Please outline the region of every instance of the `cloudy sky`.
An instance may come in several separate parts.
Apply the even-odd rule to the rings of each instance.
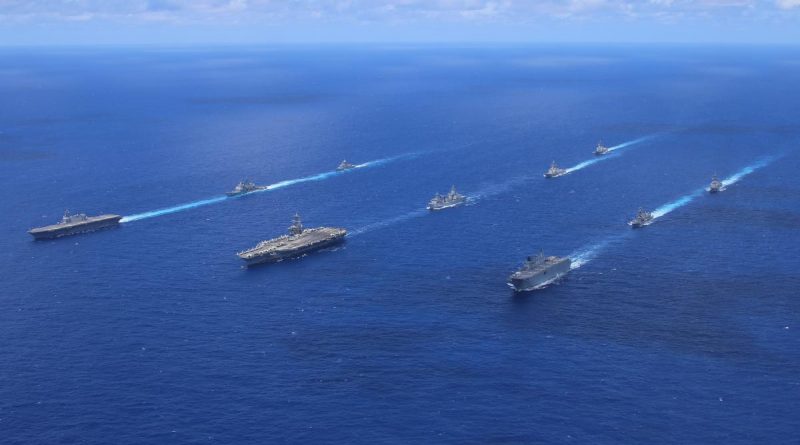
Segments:
[[[0,0],[0,45],[57,44],[213,43],[352,42],[652,42],[800,43],[800,0],[386,0]]]

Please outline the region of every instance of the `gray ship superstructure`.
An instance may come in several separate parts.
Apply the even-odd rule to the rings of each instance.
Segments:
[[[555,161],[554,160],[548,170],[544,173],[544,177],[547,178],[554,178],[560,176],[561,176],[567,173],[566,169],[560,168],[556,165]]]
[[[718,180],[717,176],[715,175],[714,175],[708,189],[706,190],[710,193],[715,193],[720,192],[725,190],[725,188],[722,182]]]
[[[647,212],[640,207],[637,213],[633,220],[629,221],[629,225],[633,228],[640,228],[648,225],[652,223],[654,219],[654,217],[651,212]]]
[[[73,215],[66,211],[61,221],[55,224],[32,229],[28,231],[36,240],[45,239],[51,239],[71,235],[90,232],[119,225],[119,222],[122,216],[113,214],[107,214],[96,216],[88,216],[82,213]]]
[[[600,155],[604,155],[608,153],[609,153],[609,148],[607,147],[600,140],[597,145],[594,151],[594,154],[599,156]]]
[[[355,164],[350,163],[345,160],[343,160],[336,169],[338,171],[342,171],[352,169],[357,167],[357,165]]]
[[[552,256],[545,257],[543,253],[538,254],[540,255],[528,257],[522,267],[511,275],[508,283],[515,291],[520,292],[540,289],[556,281],[568,273],[571,269],[571,259],[562,257]]]
[[[466,196],[459,194],[456,190],[455,186],[453,185],[449,193],[445,195],[441,195],[438,193],[428,202],[427,210],[436,211],[456,207],[465,204],[467,200]]]
[[[248,179],[243,180],[245,181],[240,181],[233,190],[226,192],[226,196],[236,196],[245,194],[253,192],[259,190],[265,189],[266,187],[258,186],[254,183]]]
[[[290,234],[264,241],[252,248],[237,254],[248,266],[263,263],[272,263],[281,261],[285,259],[295,258],[320,249],[337,244],[343,241],[347,233],[344,228],[321,227],[307,229],[303,227],[300,216],[296,214],[291,225],[288,230]]]

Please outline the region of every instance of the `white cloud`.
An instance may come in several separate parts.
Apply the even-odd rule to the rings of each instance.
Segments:
[[[791,9],[796,7],[800,7],[800,0],[777,0],[776,2],[779,8],[784,9]]]

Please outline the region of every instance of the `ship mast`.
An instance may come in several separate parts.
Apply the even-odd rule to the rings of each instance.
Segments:
[[[296,213],[293,218],[293,220],[291,226],[289,227],[289,231],[290,235],[298,235],[302,233],[304,229],[303,228],[301,220],[299,213]]]

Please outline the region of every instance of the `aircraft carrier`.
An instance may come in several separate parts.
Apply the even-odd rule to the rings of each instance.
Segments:
[[[517,292],[522,292],[540,289],[556,281],[568,273],[571,268],[571,259],[554,256],[545,257],[542,253],[536,256],[528,257],[522,268],[517,271],[510,276],[508,284]]]
[[[428,210],[435,211],[441,210],[458,206],[465,204],[467,201],[467,197],[461,194],[456,191],[455,186],[452,186],[450,192],[445,195],[440,195],[438,192],[429,202],[427,208]]]
[[[272,263],[281,261],[285,259],[295,258],[320,249],[337,244],[343,241],[348,232],[343,228],[321,227],[307,229],[303,227],[300,217],[297,213],[289,229],[289,234],[276,238],[263,241],[254,247],[237,254],[249,266],[264,263]]]
[[[96,216],[88,216],[82,213],[73,215],[66,211],[61,221],[55,224],[42,227],[34,228],[28,231],[36,240],[46,239],[50,239],[82,233],[90,232],[119,225],[119,222],[122,217],[121,215],[107,214]]]

